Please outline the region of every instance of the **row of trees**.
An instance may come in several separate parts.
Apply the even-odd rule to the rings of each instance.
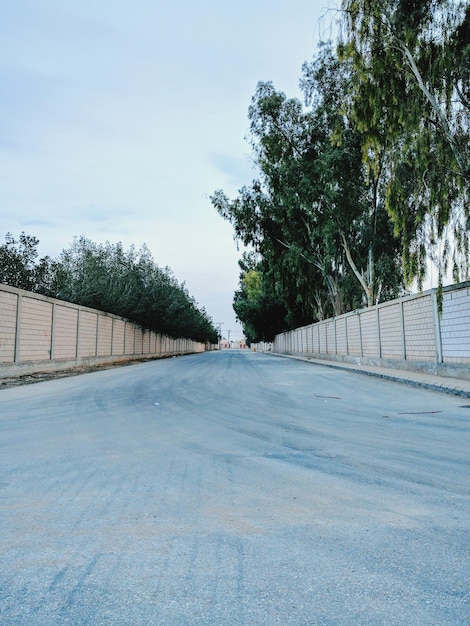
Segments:
[[[144,328],[177,338],[184,337],[203,342],[216,343],[218,339],[217,331],[208,315],[189,294],[183,283],[179,284],[168,267],[162,269],[156,265],[148,248],[144,245],[138,251],[133,247],[126,251],[120,243],[97,244],[84,237],[76,238],[68,249],[64,249],[56,261],[48,257],[38,258],[38,238],[22,233],[17,241],[10,233],[6,235],[5,243],[0,246],[0,283],[6,284],[63,300],[113,313],[135,322]]]
[[[415,279],[421,288],[430,259],[439,267],[439,284],[451,263],[455,281],[468,276],[469,267],[470,103],[470,10],[466,2],[455,0],[414,2],[403,0],[343,0],[341,36],[336,46],[323,42],[312,62],[304,64],[300,83],[305,103],[289,98],[268,82],[259,83],[249,108],[250,132],[249,136],[259,176],[232,200],[220,189],[210,199],[220,215],[232,223],[236,237],[252,250],[241,258],[240,287],[234,298],[234,307],[249,340],[270,340],[276,332],[400,295]]]

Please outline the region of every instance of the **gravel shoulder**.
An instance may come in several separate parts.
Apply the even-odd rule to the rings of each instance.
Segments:
[[[10,388],[51,380],[59,379],[99,371],[112,369],[134,365],[145,362],[159,360],[167,358],[177,358],[172,355],[167,357],[144,357],[141,359],[135,359],[123,360],[101,364],[87,365],[83,365],[71,368],[61,370],[37,372],[33,374],[29,374],[5,377],[2,377],[0,372],[0,390]]]

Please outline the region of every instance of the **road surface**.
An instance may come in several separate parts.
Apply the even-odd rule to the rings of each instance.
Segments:
[[[0,622],[2,626],[291,625],[450,625],[470,625],[470,401],[304,362],[244,351],[224,351],[145,363],[0,391]]]

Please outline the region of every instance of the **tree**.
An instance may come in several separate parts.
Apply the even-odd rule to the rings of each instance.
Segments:
[[[470,8],[464,0],[427,0],[420,2],[405,0],[343,0],[344,32],[338,48],[341,57],[351,59],[354,64],[352,107],[354,118],[364,135],[363,150],[366,159],[386,153],[386,205],[402,243],[405,274],[408,282],[416,277],[420,286],[426,274],[427,259],[436,259],[439,269],[440,282],[451,259],[455,278],[468,277],[469,253],[470,121]]]
[[[204,309],[198,307],[197,303],[189,294],[183,283],[181,286],[168,268],[162,269],[156,265],[148,248],[144,245],[138,251],[132,246],[128,251],[124,250],[122,244],[97,244],[84,237],[75,238],[70,248],[62,251],[56,269],[55,281],[56,297],[79,304],[111,312],[131,320],[144,328],[174,337],[185,337],[204,342],[217,343],[217,332],[211,320]]]
[[[202,342],[217,343],[217,332],[210,317],[189,294],[183,283],[179,284],[169,268],[161,269],[156,265],[148,248],[144,245],[138,251],[132,246],[126,252],[121,244],[97,244],[82,236],[75,239],[69,248],[63,250],[58,260],[53,261],[48,256],[37,260],[39,239],[22,233],[17,242],[8,232],[5,245],[0,246],[0,282],[85,306],[99,309],[122,316],[150,330],[177,338],[184,337]]]
[[[329,45],[324,45],[314,62],[305,65],[302,85],[310,110],[306,110],[298,100],[288,98],[269,83],[259,83],[249,110],[251,143],[260,175],[250,186],[242,188],[236,200],[231,200],[219,189],[212,197],[212,203],[221,216],[233,224],[236,238],[253,247],[261,257],[263,281],[269,276],[273,284],[272,290],[286,308],[286,327],[294,327],[331,314],[335,315],[365,303],[369,305],[400,292],[401,282],[398,247],[384,204],[378,177],[372,181],[362,161],[360,132],[343,113],[349,88],[351,64],[337,60]]]
[[[8,232],[5,237],[5,243],[0,248],[0,283],[23,289],[47,294],[53,268],[53,263],[49,257],[44,257],[37,261],[39,254],[37,249],[40,241],[34,236],[26,235],[23,231],[17,240]]]
[[[240,277],[240,289],[234,293],[233,307],[238,318],[242,323],[244,334],[249,344],[261,341],[271,342],[275,335],[284,330],[287,311],[280,299],[269,287],[269,283],[263,271],[261,262],[256,258],[256,254],[245,253],[239,263],[242,271]]]
[[[332,207],[329,217],[336,225],[347,262],[353,274],[360,284],[368,306],[399,295],[403,287],[399,243],[393,232],[393,226],[386,210],[384,173],[385,167],[384,150],[375,153],[372,165],[361,157],[365,140],[363,132],[351,114],[351,87],[354,81],[353,64],[347,59],[337,58],[329,42],[320,44],[318,54],[311,63],[304,63],[301,85],[306,97],[307,104],[311,104],[325,130],[327,138],[322,156],[326,163],[323,186],[326,205]]]

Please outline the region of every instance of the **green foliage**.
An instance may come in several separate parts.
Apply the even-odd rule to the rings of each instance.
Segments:
[[[408,0],[343,0],[344,36],[338,47],[340,56],[351,61],[354,68],[354,79],[351,86],[351,116],[364,134],[364,157],[366,161],[385,157],[385,203],[402,245],[405,276],[408,282],[416,278],[420,286],[425,278],[428,260],[433,259],[438,265],[441,277],[452,263],[455,279],[467,278],[469,274],[470,107],[470,8],[465,0],[451,0],[415,2]]]
[[[23,289],[48,294],[50,276],[54,265],[49,257],[44,257],[38,260],[38,249],[39,239],[21,232],[18,241],[9,233],[6,234],[4,244],[0,246],[0,283]]]
[[[338,59],[326,43],[312,63],[304,65],[301,85],[309,108],[277,91],[271,83],[259,83],[249,109],[250,138],[260,178],[242,189],[233,201],[220,189],[210,198],[214,207],[222,217],[233,224],[236,239],[253,248],[260,260],[255,268],[270,304],[283,305],[276,309],[276,326],[285,329],[305,324],[319,318],[342,313],[363,303],[371,304],[383,297],[399,294],[402,285],[397,242],[381,195],[380,172],[373,176],[362,161],[362,133],[346,116],[352,64]],[[265,331],[265,322],[255,325],[247,280],[252,276],[247,270],[241,280],[241,289],[235,297],[236,312],[243,323],[249,321],[255,334],[262,335]],[[258,299],[258,311],[266,309],[264,300]]]
[[[275,335],[286,328],[285,322],[288,312],[278,296],[274,292],[271,285],[262,269],[261,263],[256,259],[256,255],[245,253],[239,263],[241,269],[240,282],[240,289],[234,293],[233,307],[238,318],[242,322],[244,334],[249,344],[260,341],[272,341]]]
[[[179,284],[167,267],[164,271],[156,265],[146,245],[137,250],[132,246],[126,253],[121,244],[96,244],[85,238],[81,237],[76,239],[68,250],[64,250],[60,256],[57,297],[114,313],[132,320],[144,328],[174,337],[186,337],[199,341],[216,343],[217,333],[211,321],[204,310],[199,308],[184,286]]]
[[[157,266],[145,244],[137,251],[133,246],[126,252],[121,244],[97,244],[84,237],[76,238],[70,248],[63,250],[57,262],[44,257],[36,264],[38,239],[22,234],[18,243],[8,233],[5,245],[0,247],[0,282],[78,304],[110,312],[131,320],[146,329],[177,338],[184,337],[203,342],[217,343],[217,332],[206,311],[198,306],[183,284],[179,284],[168,268],[162,269]]]
[[[242,189],[233,201],[220,190],[210,198],[217,212],[234,226],[235,237],[259,254],[256,283],[248,270],[241,276],[241,287],[234,298],[238,314],[260,336],[266,325],[253,314],[263,310],[263,293],[282,305],[275,322],[288,328],[366,304],[398,296],[415,278],[421,288],[430,258],[438,265],[440,285],[449,268],[455,281],[470,277],[470,10],[467,0],[343,0],[344,33],[334,54],[330,44],[322,44],[313,62],[304,64],[301,84],[307,107],[277,91],[271,83],[259,83],[249,109],[250,139],[259,173],[258,179]]]

